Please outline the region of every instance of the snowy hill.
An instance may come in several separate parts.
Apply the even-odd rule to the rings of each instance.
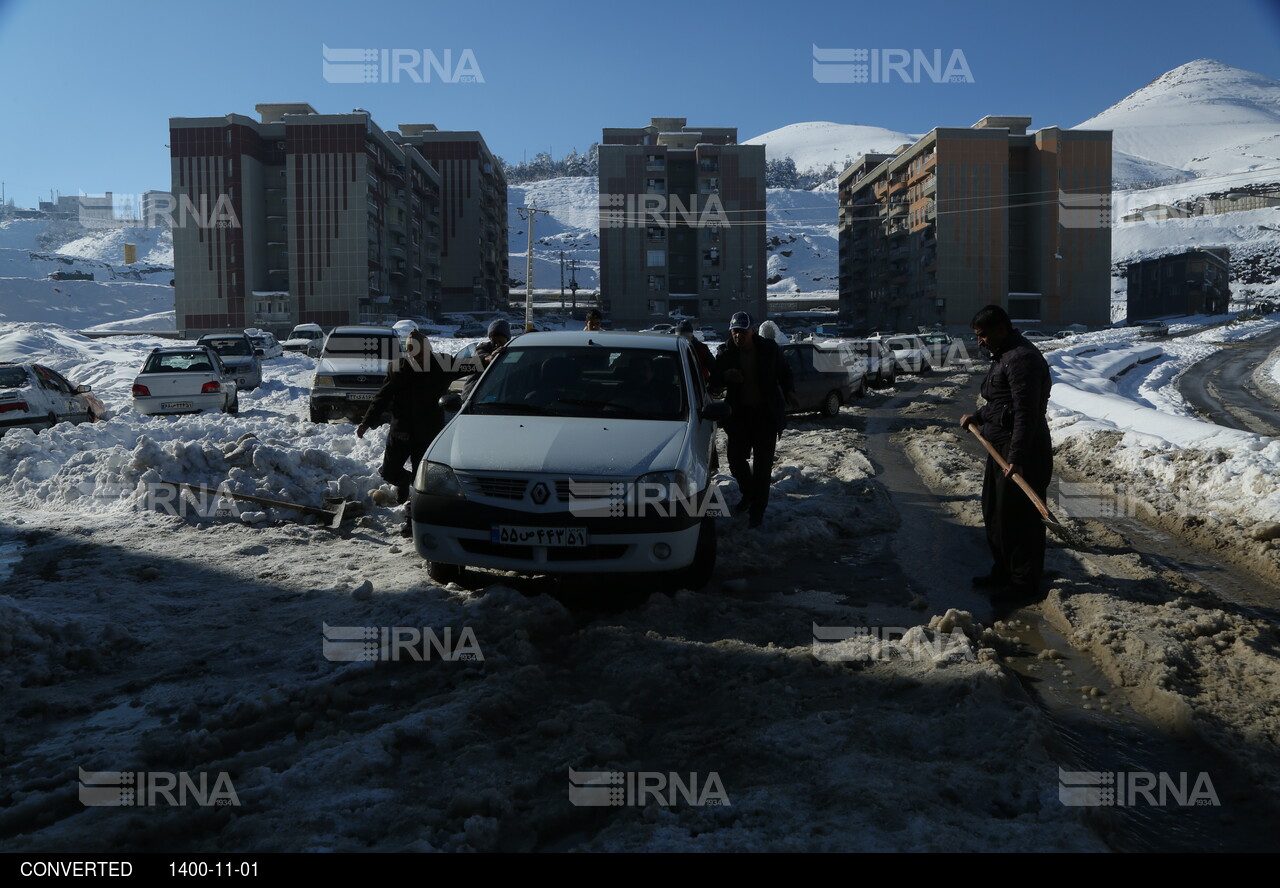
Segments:
[[[859,156],[869,153],[889,153],[899,146],[915,142],[920,135],[912,135],[874,126],[854,125],[829,122],[803,122],[789,125],[746,140],[742,144],[753,145],[766,145],[769,160],[791,157],[800,172],[818,172],[833,164],[840,171]]]
[[[1134,163],[1146,162],[1201,176],[1268,170],[1274,180],[1280,163],[1280,81],[1209,59],[1200,59],[1171,70],[1099,114],[1078,125],[1077,129],[1112,129],[1114,149],[1125,158],[1116,166],[1127,177]],[[1240,181],[1253,181],[1255,177],[1243,176]]]

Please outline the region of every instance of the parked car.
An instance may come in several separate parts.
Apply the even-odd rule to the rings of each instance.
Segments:
[[[254,329],[249,329],[245,331],[256,350],[260,350],[262,359],[270,359],[283,356],[283,347],[271,332]]]
[[[893,352],[899,371],[911,374],[924,374],[929,372],[933,369],[932,358],[929,348],[918,335],[896,335],[882,340]]]
[[[37,431],[49,428],[61,422],[81,423],[97,421],[106,417],[106,407],[92,392],[89,386],[72,384],[57,372],[41,364],[29,363],[0,363],[0,435],[13,428],[29,428]]]
[[[313,323],[305,323],[296,325],[282,345],[283,350],[295,352],[306,352],[313,343],[322,342],[325,336],[323,328]]]
[[[209,346],[218,354],[222,361],[235,377],[239,389],[247,391],[255,389],[262,384],[262,370],[261,355],[245,333],[212,333],[200,337],[196,344]]]
[[[715,327],[710,325],[704,325],[696,330],[696,334],[703,342],[719,342],[721,338]]]
[[[668,324],[656,324],[652,326],[644,329],[638,332],[648,332],[668,334],[674,333],[675,328],[674,325]]]
[[[1164,323],[1158,322],[1141,324],[1138,328],[1137,333],[1139,338],[1146,339],[1161,339],[1166,338],[1169,334],[1169,329]]]
[[[205,411],[218,411],[234,414],[239,412],[238,389],[235,376],[212,347],[198,345],[193,347],[156,348],[149,355],[132,386],[133,406],[136,412],[146,416],[199,413]]]
[[[481,323],[477,321],[468,321],[458,327],[454,334],[454,338],[485,338],[487,335],[487,325]]]
[[[892,387],[896,383],[897,363],[893,352],[883,340],[875,339],[848,339],[839,344],[845,363],[862,363],[868,386],[876,388]]]
[[[716,529],[712,515],[695,506],[720,496],[709,469],[716,421],[728,418],[728,405],[708,399],[698,376],[698,365],[690,343],[679,336],[563,331],[516,338],[485,370],[464,403],[456,394],[441,399],[448,410],[457,412],[429,448],[416,474],[412,503],[414,543],[435,582],[459,580],[467,566],[541,574],[595,573],[656,575],[691,589],[708,582],[716,559]],[[656,488],[663,493],[655,500],[642,492]]]
[[[1037,343],[1051,341],[1056,338],[1052,335],[1036,330],[1022,331],[1023,337],[1033,343]]]
[[[309,399],[309,415],[312,422],[321,423],[340,418],[356,422],[361,419],[394,365],[405,353],[400,339],[392,328],[383,326],[341,326],[335,328],[325,340],[317,364]]]
[[[791,343],[782,346],[783,355],[790,369],[799,406],[789,413],[820,412],[828,416],[837,416],[841,406],[863,396],[866,390],[866,366],[860,361],[844,363],[842,350],[836,345],[824,346],[809,341]]]

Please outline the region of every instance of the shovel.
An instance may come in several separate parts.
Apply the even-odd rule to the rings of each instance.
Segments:
[[[1058,521],[1037,494],[1020,474],[1014,473],[1010,476],[1029,498],[1039,513],[1045,526],[1070,547],[1082,551],[1090,551],[1090,547],[1074,533]],[[996,449],[980,432],[975,423],[970,423],[967,427],[1002,469],[1008,473],[1009,465]]]
[[[212,489],[198,485],[179,482],[161,481],[160,483],[179,489],[184,489],[203,494],[245,501],[261,505],[288,509],[314,515],[328,520],[327,526],[333,530],[340,527],[346,515],[349,504],[345,501],[337,503],[336,508],[330,510],[247,494]]]

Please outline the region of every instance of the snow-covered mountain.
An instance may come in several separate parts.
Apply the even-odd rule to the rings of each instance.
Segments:
[[[1171,70],[1075,128],[1112,130],[1116,161],[1116,184],[1167,183],[1190,177],[1222,176],[1227,190],[1236,182],[1280,180],[1280,80],[1234,67],[1212,59],[1198,59]]]
[[[753,145],[766,145],[769,159],[791,158],[800,172],[818,172],[833,164],[839,169],[846,167],[851,161],[864,154],[891,152],[900,145],[913,143],[920,137],[880,127],[837,123],[821,121],[792,124],[746,140],[742,144]]]

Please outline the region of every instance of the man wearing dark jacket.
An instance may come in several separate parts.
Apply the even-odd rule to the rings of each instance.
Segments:
[[[391,419],[380,476],[398,489],[399,502],[405,502],[417,468],[427,448],[444,426],[444,414],[437,401],[462,373],[446,369],[434,359],[429,342],[420,331],[412,331],[407,342],[407,354],[388,375],[357,429],[357,436],[363,438],[367,429],[379,427],[386,412]],[[401,535],[411,536],[411,523],[406,507],[406,521]],[[407,472],[404,467],[407,459],[412,468]]]
[[[749,528],[759,527],[768,501],[776,442],[784,427],[786,407],[796,405],[792,376],[776,342],[756,336],[754,322],[747,312],[738,312],[731,318],[730,329],[731,340],[721,347],[716,358],[716,370],[726,384],[726,400],[732,408],[732,416],[724,424],[727,437],[727,455],[731,471],[743,495],[735,510],[749,512]]]
[[[980,391],[986,402],[976,413],[964,415],[960,421],[962,428],[976,422],[982,435],[998,450],[1011,467],[1007,473],[988,455],[983,485],[982,504],[987,537],[993,560],[990,573],[973,579],[976,587],[991,589],[993,603],[1021,603],[1043,598],[1042,579],[1045,548],[1045,527],[1035,506],[1010,476],[1020,474],[1043,501],[1052,473],[1052,443],[1046,417],[1051,380],[1048,365],[1038,348],[1013,329],[1009,315],[1000,306],[986,306],[970,322],[980,344],[991,352],[993,361]]]

